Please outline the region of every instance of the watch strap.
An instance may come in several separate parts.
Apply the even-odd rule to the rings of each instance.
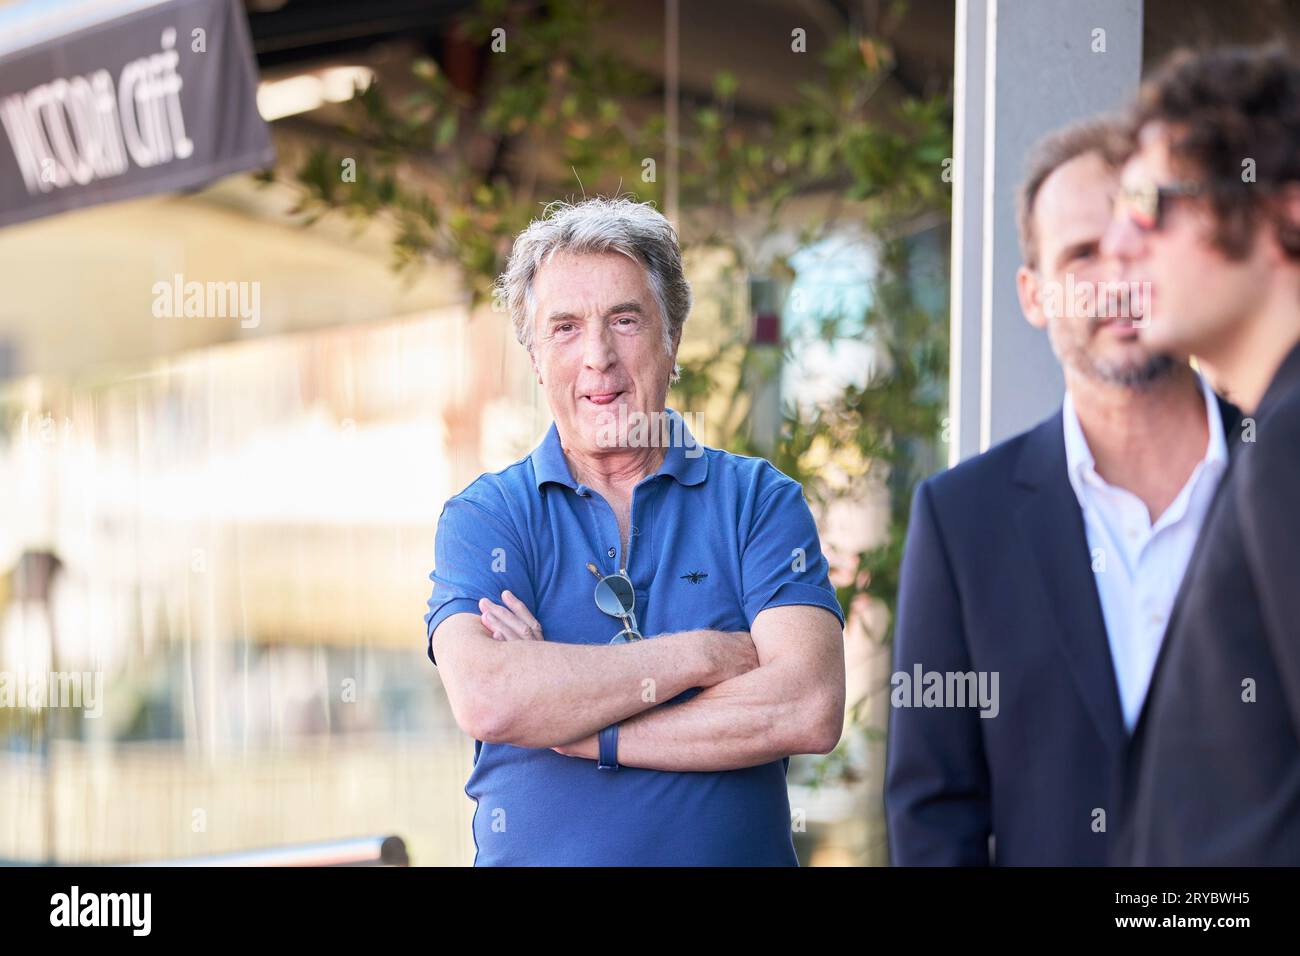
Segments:
[[[617,762],[618,736],[619,725],[616,723],[601,730],[598,736],[599,746],[598,770],[616,770],[620,767]]]

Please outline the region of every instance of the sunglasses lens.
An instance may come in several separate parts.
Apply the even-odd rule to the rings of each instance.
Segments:
[[[643,639],[642,635],[630,629],[625,629],[615,636],[610,642],[612,644],[621,644],[639,641]]]
[[[1140,187],[1125,191],[1122,197],[1122,205],[1127,216],[1134,225],[1146,232],[1156,228],[1158,221],[1159,193],[1155,187]]]
[[[601,580],[596,587],[596,603],[604,613],[620,616],[630,613],[634,609],[635,597],[631,583],[625,578],[618,576],[609,576]]]
[[[1129,215],[1130,220],[1140,229],[1144,231],[1149,231],[1155,228],[1156,221],[1154,216],[1136,208],[1130,208]]]

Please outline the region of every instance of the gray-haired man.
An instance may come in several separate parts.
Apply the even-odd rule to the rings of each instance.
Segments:
[[[465,791],[477,802],[474,826],[478,865],[794,865],[785,772],[788,754],[831,751],[840,737],[844,712],[843,619],[800,486],[765,461],[700,447],[665,401],[691,300],[673,227],[653,208],[625,200],[592,199],[575,206],[557,204],[517,238],[501,285],[556,422],[530,457],[479,479],[447,503],[439,522],[427,632],[456,720],[476,741],[475,764]]]

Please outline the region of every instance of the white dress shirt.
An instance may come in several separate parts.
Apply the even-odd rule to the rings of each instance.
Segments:
[[[1068,391],[1062,408],[1068,476],[1081,508],[1125,723],[1131,733],[1140,713],[1173,604],[1209,506],[1229,461],[1221,414],[1214,394],[1204,379],[1198,376],[1205,402],[1209,436],[1205,454],[1171,504],[1152,525],[1146,505],[1135,495],[1100,478]]]

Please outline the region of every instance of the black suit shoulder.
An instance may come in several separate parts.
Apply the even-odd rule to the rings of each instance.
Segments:
[[[1040,425],[1005,440],[980,454],[964,460],[950,468],[925,479],[934,497],[966,496],[1010,480],[1030,436],[1036,432]]]
[[[1005,506],[1011,502],[1017,484],[1025,480],[1036,481],[1046,476],[1056,476],[1067,482],[1061,414],[1059,410],[1035,426],[1001,442],[991,448],[925,480],[917,493],[925,496],[939,523],[945,527],[975,530],[991,524],[1002,524],[1006,518]]]
[[[1240,467],[1244,478],[1250,481],[1266,480],[1267,473],[1271,467],[1291,463],[1300,457],[1300,386],[1281,395],[1272,403],[1265,416],[1254,420],[1254,433],[1251,437],[1249,453],[1242,456]],[[1289,489],[1293,494],[1296,489]]]

